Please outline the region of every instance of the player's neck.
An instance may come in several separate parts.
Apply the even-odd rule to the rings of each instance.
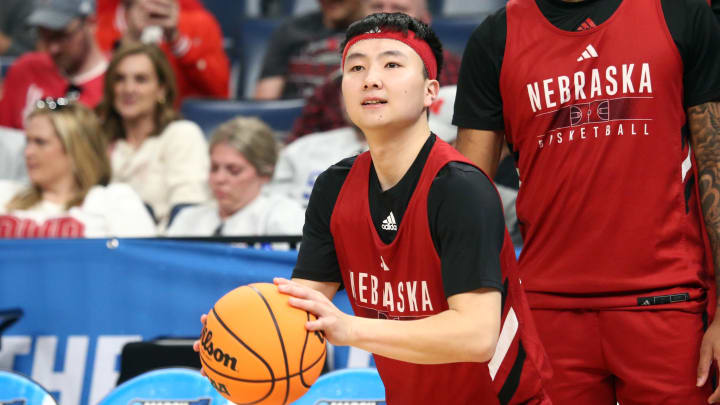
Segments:
[[[376,131],[366,131],[366,137],[379,182],[383,191],[391,188],[397,184],[409,169],[429,136],[430,132],[426,119],[420,119],[413,125],[402,130],[395,128],[388,128]]]

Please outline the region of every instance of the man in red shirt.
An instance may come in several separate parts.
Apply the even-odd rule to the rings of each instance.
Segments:
[[[228,59],[223,48],[221,30],[215,18],[196,0],[98,0],[98,27],[96,38],[102,50],[109,52],[123,41],[140,41],[158,44],[173,67],[179,94],[179,101],[187,97],[203,97],[228,98],[230,72]]]
[[[41,51],[26,54],[21,57],[11,66],[5,79],[3,93],[0,102],[0,126],[23,128],[25,116],[33,109],[36,102],[45,97],[63,97],[76,98],[85,105],[93,107],[101,100],[104,74],[107,67],[107,61],[94,39],[93,33],[95,28],[94,8],[92,0],[49,0],[37,7],[27,20],[30,25],[37,27]]]
[[[496,168],[502,144],[508,142],[515,157],[521,183],[515,207],[525,243],[519,261],[521,276],[535,320],[553,366],[554,376],[548,390],[555,404],[588,405],[641,404],[685,405],[718,402],[720,394],[707,379],[711,360],[720,358],[720,321],[717,316],[712,322],[705,308],[714,308],[710,255],[714,256],[715,282],[720,281],[720,55],[720,29],[706,0],[604,0],[600,1],[510,0],[506,6],[485,20],[469,39],[462,63],[453,123],[459,126],[458,149],[491,174]]]

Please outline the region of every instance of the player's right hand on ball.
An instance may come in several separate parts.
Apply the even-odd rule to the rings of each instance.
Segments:
[[[201,342],[198,338],[198,340],[194,341],[193,346],[192,346],[194,351],[198,353],[200,352],[201,348]],[[203,314],[200,319],[204,329],[205,325],[206,327],[207,318],[207,314]],[[207,376],[201,363],[201,367],[200,371],[201,375],[206,376]]]

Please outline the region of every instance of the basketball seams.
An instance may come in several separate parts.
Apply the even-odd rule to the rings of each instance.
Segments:
[[[290,376],[290,372],[287,353],[281,330],[278,323],[274,313],[269,303],[260,290],[258,290],[254,285],[249,285],[250,288],[255,291],[262,300],[267,308],[275,327],[277,335],[278,336],[282,351],[285,365],[286,376]],[[282,400],[284,405],[287,401],[290,390],[289,377],[286,383],[286,387],[285,398]]]

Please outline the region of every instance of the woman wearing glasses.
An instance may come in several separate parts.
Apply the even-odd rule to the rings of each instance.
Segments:
[[[142,237],[155,235],[154,225],[141,200],[129,186],[122,184],[107,185],[112,175],[106,152],[106,143],[94,114],[84,106],[62,99],[48,99],[38,102],[26,121],[26,144],[24,153],[31,186],[27,186],[5,181],[0,183],[0,237],[17,238],[50,237]]]
[[[111,160],[113,171],[113,181],[128,183],[133,187],[150,209],[162,229],[166,226],[173,212],[184,206],[204,202],[208,199],[207,182],[209,163],[206,141],[200,128],[193,121],[181,120],[174,108],[177,92],[172,70],[162,51],[155,46],[136,43],[123,46],[113,56],[105,76],[104,97],[98,109],[98,115],[111,143]]]

